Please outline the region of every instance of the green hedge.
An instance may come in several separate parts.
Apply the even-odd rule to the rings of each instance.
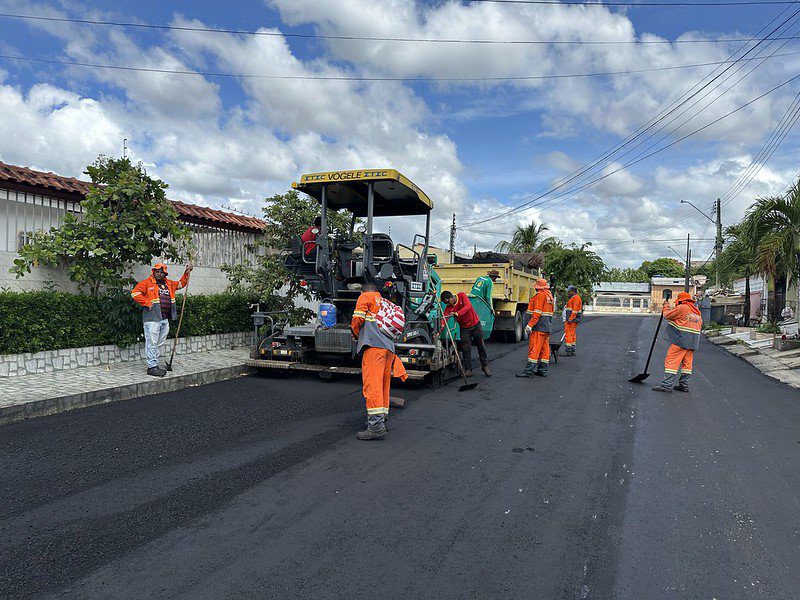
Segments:
[[[94,298],[89,296],[47,291],[32,292],[0,292],[0,354],[9,354],[98,345],[115,344],[126,346],[142,339],[141,311],[127,294],[110,298]],[[236,294],[216,294],[212,295],[190,295],[187,299],[184,319],[180,336],[216,334],[250,330],[252,326],[251,311],[247,305],[253,301],[249,296]]]

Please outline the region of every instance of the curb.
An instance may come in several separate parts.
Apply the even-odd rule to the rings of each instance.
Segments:
[[[792,369],[776,359],[762,354],[756,350],[748,349],[754,351],[739,350],[739,344],[722,344],[710,339],[709,340],[722,350],[728,354],[737,358],[749,364],[762,374],[778,381],[793,388],[800,388],[800,383],[792,377]]]
[[[202,385],[252,374],[257,370],[243,365],[239,365],[159,379],[116,387],[28,402],[21,404],[0,407],[0,426],[28,419],[56,414],[76,409],[174,391],[197,385]]]

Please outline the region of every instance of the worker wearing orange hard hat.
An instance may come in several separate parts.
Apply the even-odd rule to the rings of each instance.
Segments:
[[[528,361],[523,372],[516,375],[518,377],[547,376],[550,357],[550,347],[549,343],[554,309],[554,298],[550,291],[548,282],[541,278],[536,281],[534,288],[536,292],[529,302],[527,314],[531,316],[525,332],[529,334],[529,346]]]
[[[576,332],[578,324],[581,320],[583,307],[581,298],[578,294],[575,286],[569,285],[566,290],[568,298],[565,308],[564,328],[565,346],[565,356],[576,356],[576,345],[577,339]]]
[[[661,384],[653,387],[653,390],[661,392],[672,392],[676,376],[680,373],[678,384],[674,389],[683,392],[689,392],[689,383],[692,373],[694,352],[699,348],[700,334],[702,326],[702,319],[700,311],[691,295],[686,292],[680,292],[676,299],[676,306],[671,308],[668,301],[663,305],[663,316],[668,322],[667,330],[671,343],[665,359],[665,378]]]

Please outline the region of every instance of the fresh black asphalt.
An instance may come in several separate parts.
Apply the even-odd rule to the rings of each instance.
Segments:
[[[449,598],[792,599],[800,596],[800,394],[704,340],[696,359],[692,394],[658,395],[648,389],[660,376],[666,341],[658,342],[648,385],[630,385],[626,380],[641,369],[657,320],[628,315],[592,318],[580,326],[578,358],[562,358],[546,379],[514,379],[526,360],[523,346],[490,345],[495,375],[471,392],[457,393],[457,381],[442,388],[402,388],[408,407],[391,415],[389,436],[381,442],[358,442],[353,435],[365,419],[357,380],[324,382],[308,377],[250,377],[0,427],[0,598],[220,599],[239,598]]]

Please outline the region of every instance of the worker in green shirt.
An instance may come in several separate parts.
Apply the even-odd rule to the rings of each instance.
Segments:
[[[494,282],[499,278],[499,272],[495,269],[488,271],[486,276],[482,276],[476,279],[473,285],[470,295],[481,299],[488,305],[494,315],[492,298]]]

